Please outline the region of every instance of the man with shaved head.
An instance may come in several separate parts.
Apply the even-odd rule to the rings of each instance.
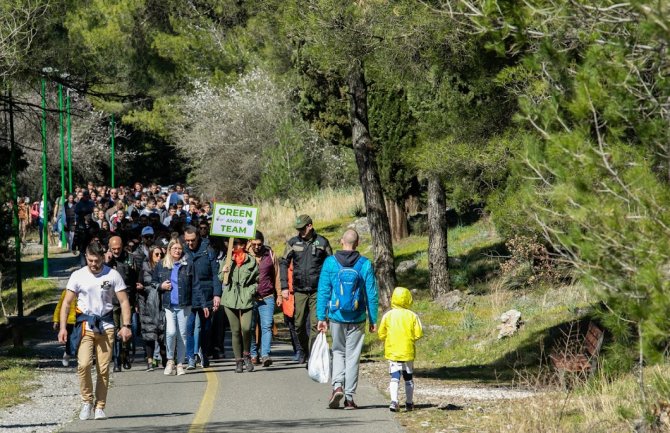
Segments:
[[[360,357],[364,341],[366,319],[369,323],[368,330],[373,333],[377,331],[378,298],[377,285],[371,262],[356,251],[359,241],[358,232],[350,229],[343,234],[341,240],[342,250],[327,258],[324,262],[319,280],[316,313],[318,321],[318,331],[326,333],[330,325],[332,340],[332,391],[329,401],[329,408],[334,409],[338,408],[343,397],[345,398],[344,409],[349,410],[358,408],[353,399],[357,387]]]
[[[105,264],[109,267],[116,270],[121,276],[127,288],[129,302],[131,306],[132,316],[131,322],[133,335],[137,335],[137,331],[136,327],[137,319],[135,311],[135,298],[138,273],[134,270],[132,259],[125,250],[121,236],[111,236],[108,242],[108,250],[105,256]],[[131,358],[129,352],[130,346],[130,342],[121,342],[117,335],[115,339],[113,354],[114,367],[113,372],[120,372],[122,364],[125,369],[131,369]],[[116,331],[115,336],[121,328],[121,308],[118,300],[113,299],[113,314],[114,324]]]

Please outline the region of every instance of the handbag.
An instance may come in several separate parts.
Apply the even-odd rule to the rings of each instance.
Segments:
[[[330,349],[324,332],[319,332],[315,340],[310,356],[308,364],[308,373],[311,379],[320,383],[328,383],[330,379],[331,369]]]

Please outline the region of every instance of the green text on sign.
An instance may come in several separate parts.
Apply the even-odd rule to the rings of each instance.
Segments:
[[[234,204],[218,203],[214,203],[213,218],[210,234],[214,236],[223,236],[237,238],[253,239],[255,236],[257,216],[258,211],[256,207]]]

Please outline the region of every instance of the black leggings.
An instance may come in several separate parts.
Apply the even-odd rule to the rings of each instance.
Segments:
[[[145,355],[148,361],[153,359],[154,351],[155,353],[156,341],[154,340],[143,340],[145,352]],[[159,343],[160,345],[160,353],[163,364],[165,364],[166,356],[166,348],[163,343]]]

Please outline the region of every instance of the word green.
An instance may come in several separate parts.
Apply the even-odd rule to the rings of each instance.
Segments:
[[[251,210],[234,209],[230,208],[225,208],[221,207],[223,208],[219,208],[219,215],[240,217],[251,218],[253,214]]]

